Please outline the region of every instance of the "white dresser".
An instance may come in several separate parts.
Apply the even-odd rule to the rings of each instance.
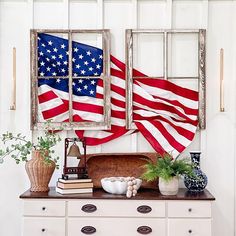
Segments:
[[[103,190],[94,190],[94,194],[85,194],[63,195],[57,194],[53,188],[47,193],[31,193],[29,190],[20,196],[24,201],[24,211],[22,232],[22,236],[83,236],[87,235],[102,236],[138,236],[142,235],[159,236],[212,236],[211,229],[212,222],[211,209],[214,198],[206,189],[202,194],[193,195],[189,194],[185,189],[180,189],[177,196],[163,196],[155,190],[140,190],[136,197],[129,199],[122,195],[113,195],[105,193]]]

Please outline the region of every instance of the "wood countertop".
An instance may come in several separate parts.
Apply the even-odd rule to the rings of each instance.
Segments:
[[[212,201],[216,199],[214,197],[206,188],[203,192],[199,193],[190,193],[187,189],[183,188],[179,189],[178,194],[173,196],[167,196],[161,195],[161,193],[156,189],[140,189],[135,197],[128,198],[124,195],[118,195],[106,193],[103,189],[95,189],[94,188],[93,193],[73,194],[68,194],[64,195],[60,194],[55,191],[55,187],[51,187],[49,191],[50,192],[30,192],[30,190],[28,190],[21,195],[20,196],[21,199],[99,199],[122,200],[208,200]]]

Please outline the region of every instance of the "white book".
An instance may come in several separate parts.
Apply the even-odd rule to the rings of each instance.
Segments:
[[[73,189],[63,189],[56,187],[56,192],[62,194],[70,194],[85,193],[92,193],[93,191],[93,189],[91,188]]]
[[[92,180],[90,179],[70,179],[66,180],[66,179],[59,178],[58,181],[62,183],[83,183],[92,182]]]

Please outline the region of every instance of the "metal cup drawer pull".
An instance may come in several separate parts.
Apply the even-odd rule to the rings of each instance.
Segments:
[[[81,230],[81,232],[88,235],[92,234],[96,232],[96,228],[95,228],[92,226],[84,226]]]
[[[87,213],[91,213],[96,211],[97,209],[97,207],[95,205],[91,204],[85,204],[87,205],[83,205],[81,209],[83,211]]]
[[[142,205],[138,207],[137,210],[139,213],[147,214],[148,213],[152,211],[152,208],[150,206],[144,205]]]
[[[137,232],[141,234],[150,234],[152,232],[152,228],[151,228],[148,226],[141,226],[137,228]]]

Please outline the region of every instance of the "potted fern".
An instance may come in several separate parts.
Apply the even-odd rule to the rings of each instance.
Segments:
[[[176,195],[178,191],[179,185],[179,177],[185,175],[194,177],[193,171],[193,167],[189,160],[185,158],[186,159],[173,159],[171,155],[167,153],[166,153],[162,156],[158,156],[158,157],[155,163],[151,162],[151,161],[144,165],[145,171],[142,176],[143,179],[147,181],[153,181],[159,178],[159,189],[162,195]]]
[[[25,168],[30,180],[31,186],[30,190],[33,192],[44,192],[49,190],[48,185],[55,169],[58,168],[57,162],[59,159],[59,157],[54,157],[54,152],[53,148],[61,139],[58,134],[54,132],[48,128],[44,131],[44,135],[38,137],[35,143],[29,140],[27,140],[25,136],[20,133],[16,135],[9,132],[5,133],[0,136],[0,140],[3,144],[1,149],[0,147],[0,163],[3,163],[6,157],[10,157],[14,159],[17,165],[21,162],[25,162]],[[29,159],[30,155],[33,158]]]

